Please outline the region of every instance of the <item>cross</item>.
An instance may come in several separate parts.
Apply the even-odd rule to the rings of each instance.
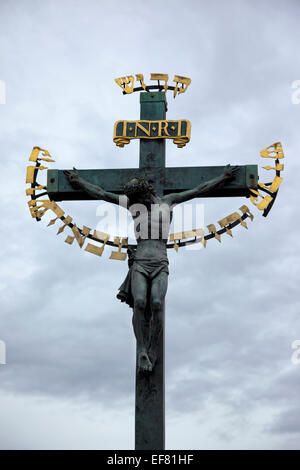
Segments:
[[[152,139],[140,138],[139,168],[117,169],[93,169],[79,170],[79,174],[88,182],[100,186],[107,191],[122,194],[124,186],[128,181],[135,177],[142,177],[150,181],[159,196],[191,189],[198,185],[218,176],[225,170],[225,166],[181,167],[165,168],[165,138]],[[136,367],[135,425],[135,450],[165,450],[165,370],[164,345],[165,325],[163,317],[163,329],[160,339],[158,359],[156,365],[151,374],[140,374]],[[258,176],[257,165],[238,166],[239,170],[235,179],[226,183],[221,187],[213,189],[202,197],[222,197],[249,196],[249,188],[256,187]],[[93,199],[86,193],[71,186],[63,170],[47,170],[47,189],[50,199],[55,201],[70,200],[84,200]],[[153,121],[165,120],[167,108],[166,93],[161,91],[148,91],[140,93],[140,120]]]

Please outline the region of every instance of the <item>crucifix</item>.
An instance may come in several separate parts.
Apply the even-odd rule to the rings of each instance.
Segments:
[[[158,81],[158,86],[146,86],[141,78],[141,87],[134,89],[129,80],[121,79],[116,80],[125,94],[140,90],[140,121],[117,121],[114,130],[114,141],[120,148],[135,138],[140,139],[139,168],[122,169],[47,170],[47,192],[51,201],[100,199],[116,204],[121,204],[129,210],[135,221],[136,246],[129,247],[129,272],[119,291],[118,298],[128,304],[133,310],[133,327],[137,342],[136,366],[135,425],[135,450],[163,450],[165,446],[165,374],[164,370],[165,302],[168,278],[168,261],[167,254],[169,229],[172,217],[172,209],[176,205],[194,198],[203,197],[225,197],[244,196],[249,197],[251,189],[257,188],[258,176],[257,165],[232,166],[174,167],[166,168],[165,163],[165,139],[171,139],[181,148],[190,140],[190,124],[188,120],[166,121],[167,102],[166,97],[166,89],[174,89],[174,95],[184,92],[191,80],[177,76],[176,87],[161,85],[159,80],[166,76],[159,74],[152,74]],[[141,235],[141,226],[146,227],[146,236]],[[139,206],[137,210],[132,210],[132,206]]]

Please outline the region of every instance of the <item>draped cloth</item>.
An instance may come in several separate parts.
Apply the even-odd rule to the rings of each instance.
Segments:
[[[134,306],[134,299],[132,294],[132,290],[131,286],[132,282],[132,273],[135,271],[140,273],[145,276],[148,281],[152,281],[156,277],[162,272],[169,274],[168,265],[169,263],[167,257],[149,259],[141,258],[136,257],[135,249],[128,249],[128,260],[129,270],[127,275],[124,281],[120,287],[119,286],[119,291],[116,297],[122,302],[126,302],[132,309]]]

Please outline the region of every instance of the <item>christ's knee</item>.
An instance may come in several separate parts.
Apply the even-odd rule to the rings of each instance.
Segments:
[[[160,317],[162,313],[163,307],[163,302],[162,300],[158,298],[154,298],[151,303],[152,313],[155,316]]]
[[[138,297],[134,299],[134,310],[139,313],[141,312],[143,313],[145,311],[146,307],[146,299],[142,297]]]

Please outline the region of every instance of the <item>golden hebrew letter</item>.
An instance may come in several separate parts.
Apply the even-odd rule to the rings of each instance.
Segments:
[[[27,201],[29,202],[27,203],[29,207],[37,206],[36,205],[37,200],[29,200],[31,201]]]
[[[172,243],[172,241],[181,240],[183,237],[182,236],[184,232],[179,232],[177,233],[171,234],[169,235],[169,239]]]
[[[63,216],[65,212],[55,203],[57,202],[51,201],[46,201],[49,202],[49,207],[52,211],[53,212],[60,218]]]
[[[125,93],[129,94],[133,92],[134,86],[134,77],[132,76],[126,76],[124,77],[116,78],[115,81],[122,89]]]
[[[184,93],[190,84],[191,83],[191,79],[189,78],[177,75],[175,75],[173,80],[176,84],[174,91],[174,98],[176,97],[177,91],[180,95],[180,93]],[[180,84],[182,85],[179,89],[178,85]]]
[[[260,152],[261,157],[265,158],[269,158],[280,159],[284,158],[284,156],[281,144],[280,142],[276,142]]]
[[[49,208],[45,207],[47,208],[43,208],[43,209],[38,211],[36,214],[37,217],[40,218],[44,215]]]
[[[39,210],[43,207],[42,206],[38,206],[35,204],[34,206],[30,207],[30,209],[31,217],[35,219],[39,218],[39,219],[43,216],[46,211],[47,210]]]
[[[34,195],[35,193],[35,189],[33,188],[29,188],[27,189],[26,190],[26,195]]]
[[[143,74],[136,74],[136,80],[139,81],[140,81],[140,83],[143,89],[146,91],[146,86],[144,82],[144,78]]]
[[[39,190],[46,189],[46,186],[39,185],[37,186],[33,187],[35,188],[30,188],[26,189],[26,195],[34,195],[36,190]]]
[[[77,242],[81,249],[87,237],[91,230],[91,229],[85,226],[83,226],[82,231],[82,235],[76,225],[74,224],[72,228],[72,230],[73,232]]]
[[[239,221],[243,227],[248,228],[246,223],[243,219],[242,221],[241,215],[237,212],[235,212],[227,216],[228,223],[232,223],[236,221]]]
[[[232,215],[232,219],[230,219],[230,222],[233,222],[237,220],[239,221],[241,225],[247,229],[248,229],[247,224],[241,217],[241,216],[238,212],[234,212]],[[231,217],[230,215],[229,217]]]
[[[31,208],[30,210],[32,218],[41,218],[44,214],[47,211],[45,210],[39,210],[39,208],[37,207],[33,207],[35,208]]]
[[[276,167],[267,166],[261,167],[267,170],[271,170],[282,171],[284,170],[284,164],[278,164],[280,163],[276,164]]]
[[[105,246],[111,235],[95,230],[94,231],[93,237],[98,239],[98,240],[102,242],[103,240],[103,245],[100,247],[90,243],[86,246],[85,251],[89,252],[98,256],[102,256]]]
[[[262,210],[266,209],[271,202],[272,202],[273,198],[271,196],[267,195],[268,196],[264,197],[262,201],[258,204],[254,201],[256,201],[256,198],[252,196],[250,196],[250,199],[253,204],[260,210]]]
[[[259,187],[267,189],[271,191],[272,192],[277,192],[281,183],[283,179],[284,178],[280,177],[276,176],[273,181],[271,185],[269,186],[266,185],[262,183],[258,183],[258,185]]]
[[[33,161],[36,162],[37,160],[41,160],[49,162],[54,162],[55,160],[48,158],[39,157],[39,153],[42,152],[43,152],[43,156],[47,156],[51,157],[50,153],[46,150],[39,147],[33,147],[33,149],[30,156],[29,161]]]
[[[35,171],[47,169],[49,167],[41,166],[38,167],[34,166],[28,166],[27,168],[26,179],[26,183],[34,183],[34,181]]]
[[[253,189],[250,189],[250,191],[255,195],[250,195],[250,199],[253,204],[260,210],[263,210],[267,208],[269,204],[273,201],[273,199],[270,195],[264,196],[257,191]],[[261,197],[262,199],[262,201],[261,202],[257,204],[257,197]]]
[[[201,241],[202,245],[206,248],[207,240],[205,240],[204,231],[203,229],[196,229],[195,232],[197,232],[197,236],[201,236]]]
[[[58,217],[53,220],[49,222],[48,226],[53,224],[57,218],[59,217],[59,218],[63,216],[64,212],[54,201],[46,200],[40,200],[36,199],[38,200],[32,200],[28,201],[28,206],[29,204],[31,214],[33,218],[41,218],[45,213],[48,209],[50,209],[54,212],[55,212]],[[37,205],[38,202],[41,205]]]
[[[76,224],[74,224],[72,228],[73,234],[74,232],[74,237],[70,236],[69,235],[65,241],[67,243],[72,244],[75,238],[81,249],[85,241],[91,230],[91,229],[85,226],[82,227],[81,234]]]
[[[239,219],[240,217],[240,215],[236,212],[227,216],[219,221],[218,222],[219,224],[222,228]]]
[[[128,238],[124,238],[120,239],[120,237],[115,237],[114,240],[114,244],[117,245],[118,245],[118,250],[117,252],[113,251],[111,252],[110,259],[120,260],[125,261],[127,256],[127,253],[123,253],[121,252],[122,246],[127,245],[128,245]]]
[[[221,228],[225,228],[226,229],[226,233],[232,237],[232,231],[227,227],[225,226],[230,224],[228,216],[218,221],[218,225],[219,224]]]
[[[33,218],[41,218],[49,208],[50,207],[46,204],[50,202],[51,201],[45,200],[31,200],[27,202],[30,209],[31,214]],[[38,203],[39,205],[36,204]]]
[[[38,208],[32,209],[34,208],[30,209],[30,211],[32,218],[38,218]]]
[[[65,242],[71,245],[72,245],[73,241],[74,241],[75,237],[68,235],[66,239],[65,238]]]
[[[193,238],[199,236],[203,236],[203,229],[193,229],[188,231],[173,233],[175,234],[170,234],[169,238],[170,242],[178,240],[177,241],[188,238]]]
[[[165,81],[164,88],[166,92],[168,88],[168,74],[152,73],[151,72],[150,80],[158,80],[158,81],[163,80]]]
[[[214,224],[210,224],[208,225],[207,226],[208,230],[213,234],[214,234],[215,238],[220,242],[221,242],[221,238],[219,234],[217,233],[216,228]]]
[[[34,179],[35,171],[37,171],[37,167],[35,166],[29,166],[27,167],[26,178],[26,183],[34,183]]]
[[[88,243],[85,249],[85,251],[89,252],[90,253],[94,254],[98,256],[102,256],[103,251],[104,249],[104,245],[100,247],[97,246],[93,244],[89,243]]]
[[[110,236],[109,234],[96,230],[94,230],[94,232],[93,237],[98,239],[100,241],[104,243],[104,244],[109,240]]]
[[[33,147],[31,154],[29,158],[29,161],[33,161],[36,162],[40,151],[39,147]]]
[[[173,234],[170,234],[169,238],[170,242],[174,241],[174,248],[177,252],[179,247],[176,242],[179,241],[183,239],[192,238],[200,236],[201,238],[201,242],[205,248],[206,246],[206,241],[204,237],[204,230],[202,229],[193,229],[191,230],[182,232],[178,232]]]
[[[251,221],[253,221],[254,217],[252,213],[251,213],[249,209],[246,205],[242,205],[239,209],[244,215],[245,213],[248,214],[249,218],[250,216]]]
[[[56,204],[56,202],[48,200],[37,200],[42,203],[43,206],[49,208],[53,212],[60,218],[64,215],[64,211]]]
[[[239,221],[243,227],[248,228],[246,223],[243,219],[242,221],[241,215],[237,212],[235,212],[227,216],[228,223],[232,223],[236,221]]]
[[[268,188],[273,192],[277,192],[281,183],[283,179],[282,177],[276,176],[273,181],[270,187]]]
[[[36,211],[38,211],[38,207],[36,205],[36,200],[31,200],[27,202],[29,203],[28,204],[29,208],[32,218],[36,218],[36,214],[35,216]]]
[[[57,233],[57,235],[58,235],[64,231],[65,227],[71,223],[72,221],[72,217],[68,216],[66,218],[62,220],[63,224],[59,229]]]

